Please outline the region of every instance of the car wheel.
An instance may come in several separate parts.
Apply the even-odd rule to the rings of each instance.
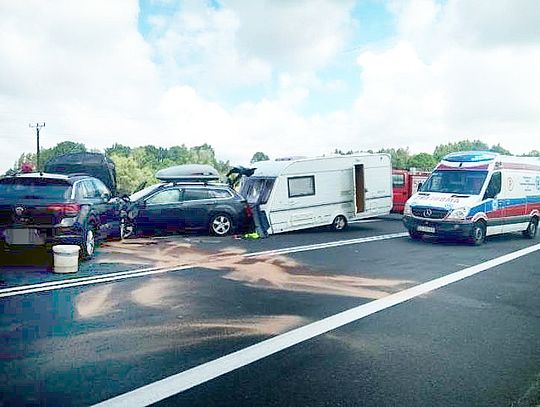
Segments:
[[[527,228],[523,233],[524,236],[529,239],[534,239],[536,236],[538,232],[538,218],[535,217],[531,219]]]
[[[95,227],[93,224],[90,224],[83,232],[81,247],[81,259],[90,259],[94,255],[96,246],[97,245]]]
[[[417,231],[413,229],[408,229],[408,232],[411,239],[416,240],[421,240],[423,235]]]
[[[338,215],[333,221],[331,225],[332,230],[336,231],[340,231],[345,229],[347,226],[347,219],[342,215]]]
[[[478,221],[474,223],[469,240],[470,243],[477,246],[483,244],[486,236],[486,227],[485,223],[481,221]]]
[[[225,236],[232,232],[233,227],[231,217],[225,214],[219,214],[212,217],[210,223],[210,233],[219,236]]]
[[[133,222],[131,222],[125,219],[121,219],[120,230],[120,236],[121,240],[123,240],[133,235],[135,230]]]

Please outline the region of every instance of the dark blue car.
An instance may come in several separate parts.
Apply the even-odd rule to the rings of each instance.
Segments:
[[[121,236],[121,221],[120,212],[124,203],[120,198],[111,198],[111,192],[99,179],[86,175],[68,175],[37,173],[29,173],[0,178],[0,252],[32,246],[51,246],[57,244],[75,244],[81,247],[81,258],[90,258],[93,254],[99,240]]]
[[[251,226],[252,218],[252,212],[245,199],[228,186],[223,184],[198,182],[191,183],[179,182],[166,182],[150,186],[130,196],[130,203],[126,212],[126,227],[128,234],[141,235],[150,235],[191,230],[198,230],[207,231],[216,236],[224,236],[236,232],[246,231]]]

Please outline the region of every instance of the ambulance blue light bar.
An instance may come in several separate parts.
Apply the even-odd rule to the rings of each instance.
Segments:
[[[495,159],[500,154],[496,153],[487,151],[470,151],[468,152],[459,152],[453,153],[446,155],[443,159],[444,161],[453,162],[477,162],[490,161]]]

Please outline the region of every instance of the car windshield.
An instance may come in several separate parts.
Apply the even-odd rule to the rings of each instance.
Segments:
[[[63,180],[44,178],[15,178],[8,178],[0,179],[0,199],[33,199],[40,200],[63,201],[69,199],[71,194],[71,185]]]
[[[158,187],[163,184],[154,184],[134,193],[129,197],[131,202],[134,202],[146,196],[158,188]]]
[[[444,170],[442,171],[434,171],[421,188],[421,192],[435,192],[468,195],[479,195],[487,175],[487,171],[457,170]]]
[[[276,178],[266,178],[248,177],[241,187],[240,194],[241,195],[246,198],[247,201],[252,204],[263,204],[267,203],[269,197],[273,187]]]

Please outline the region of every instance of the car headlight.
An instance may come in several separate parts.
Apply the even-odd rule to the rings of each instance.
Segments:
[[[450,214],[448,215],[447,219],[455,219],[462,220],[466,219],[468,213],[468,209],[466,208],[458,208],[453,210],[452,210]]]
[[[404,207],[404,209],[403,214],[406,215],[412,215],[412,211],[411,206],[410,204],[406,203]]]

